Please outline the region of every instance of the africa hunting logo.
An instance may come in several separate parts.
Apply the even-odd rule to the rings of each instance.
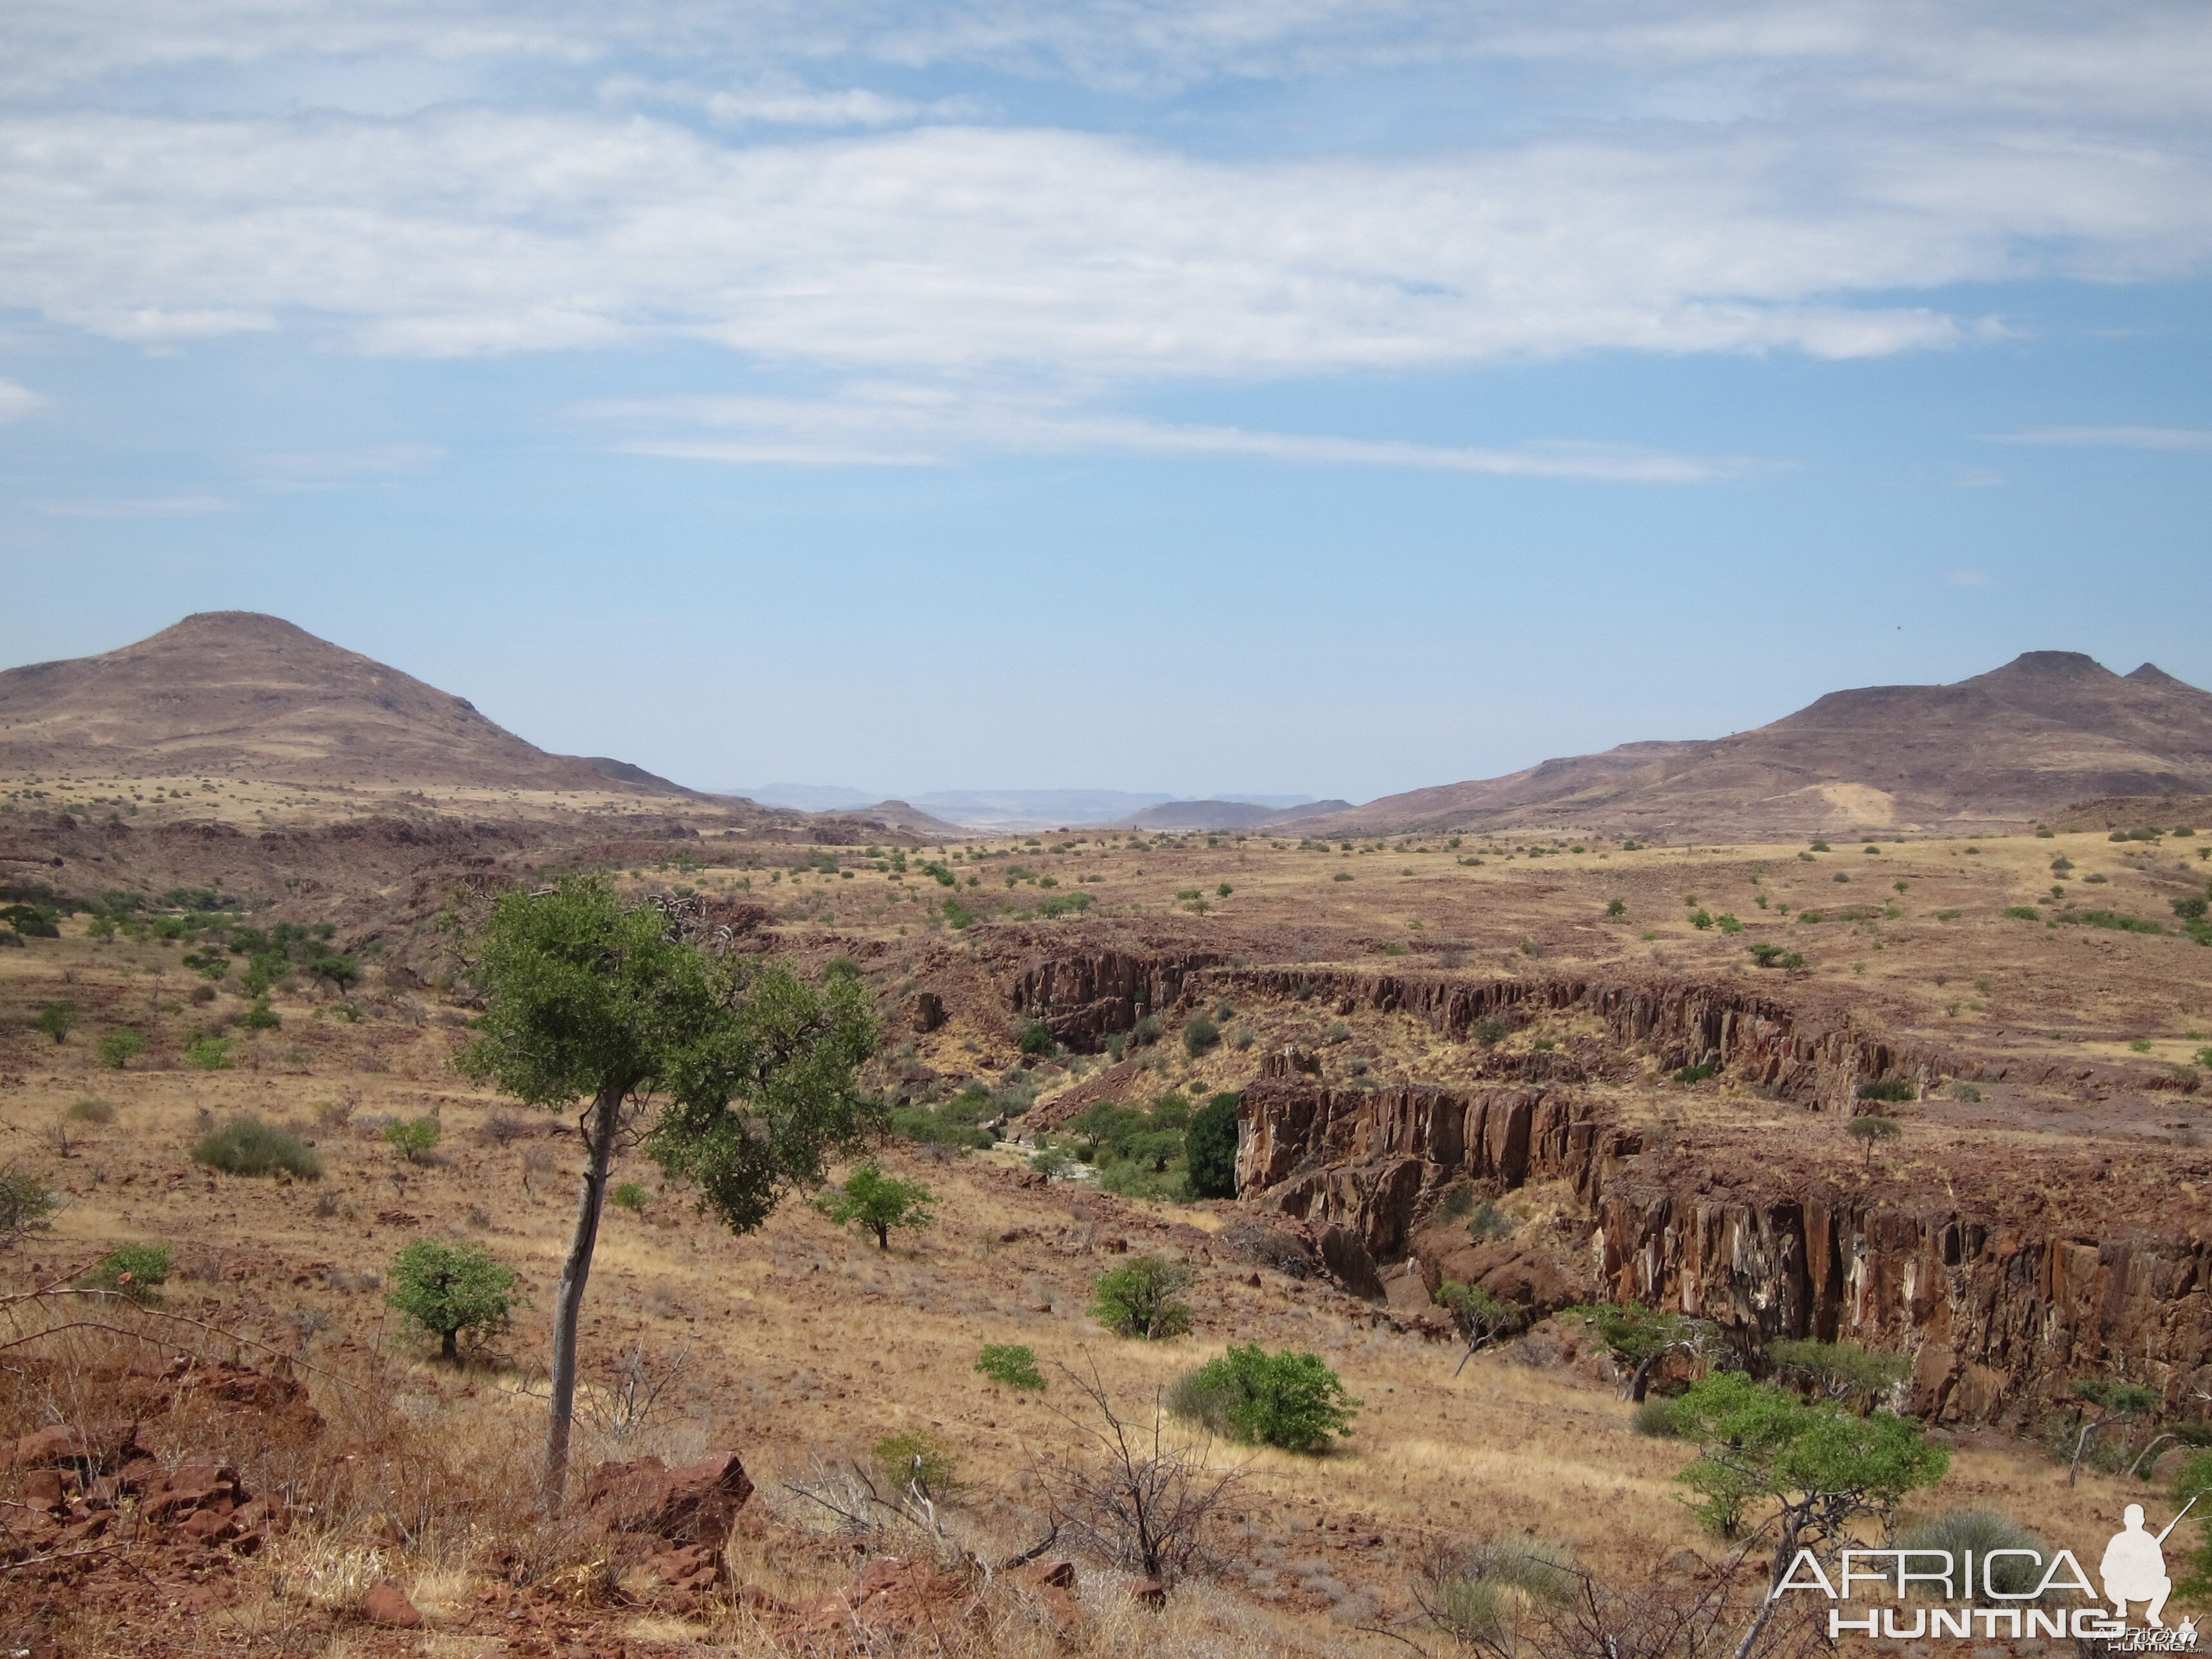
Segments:
[[[1801,1549],[1769,1599],[1797,1591],[1820,1594],[1831,1600],[1827,1632],[1832,1640],[1848,1632],[1886,1639],[1940,1638],[2069,1638],[2104,1641],[2122,1652],[2197,1651],[2198,1633],[2193,1616],[2169,1628],[2162,1616],[2173,1588],[2163,1557],[2163,1543],[2197,1501],[2194,1499],[2155,1535],[2147,1531],[2142,1505],[2129,1504],[2098,1565],[2100,1588],[2092,1583],[2072,1551],[2006,1547],[1982,1551],[1898,1547],[1844,1550],[1833,1580],[1811,1550]],[[1863,1587],[1881,1586],[1895,1604],[1846,1607]],[[1916,1592],[1945,1605],[1901,1606]],[[2129,1625],[2130,1607],[2140,1607],[2144,1624]],[[2068,1606],[2056,1597],[2079,1597],[2086,1605]],[[2025,1573],[2011,1564],[2026,1560]]]

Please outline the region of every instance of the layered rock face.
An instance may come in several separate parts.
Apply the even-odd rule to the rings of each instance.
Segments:
[[[1913,1409],[1933,1418],[2028,1426],[2069,1393],[2075,1376],[2122,1376],[2157,1389],[2170,1414],[2200,1417],[2212,1385],[2212,1249],[2199,1239],[2132,1232],[2122,1222],[2094,1238],[2013,1226],[1949,1206],[1920,1210],[1817,1180],[1796,1188],[1778,1170],[1724,1192],[1686,1155],[1674,1154],[1648,1172],[1640,1137],[1608,1121],[1571,1089],[1507,1085],[1463,1091],[1418,1088],[1337,1091],[1303,1079],[1280,1060],[1245,1094],[1238,1164],[1239,1190],[1309,1221],[1324,1238],[1340,1230],[1378,1264],[1405,1257],[1437,1194],[1462,1181],[1504,1192],[1535,1182],[1561,1182],[1581,1200],[1591,1224],[1589,1271],[1606,1297],[1673,1309],[1715,1322],[1746,1350],[1778,1337],[1815,1337],[1914,1354]],[[1420,1263],[1431,1291],[1443,1276],[1439,1259]]]
[[[1569,975],[1482,981],[1443,974],[1229,967],[1207,956],[1145,957],[1109,951],[1027,963],[1012,988],[1015,1011],[1046,1019],[1063,1042],[1090,1048],[1150,1010],[1170,1014],[1218,997],[1292,999],[1340,1018],[1363,1010],[1413,1017],[1447,1042],[1466,1041],[1486,1021],[1513,1027],[1548,1014],[1596,1014],[1607,1034],[1545,1052],[1497,1051],[1474,1059],[1474,1085],[1356,1089],[1325,1084],[1316,1058],[1292,1048],[1266,1055],[1243,1097],[1238,1192],[1305,1221],[1340,1283],[1372,1296],[1411,1254],[1432,1291],[1448,1258],[1458,1270],[1501,1257],[1439,1252],[1445,1233],[1429,1224],[1439,1194],[1460,1182],[1494,1194],[1555,1181],[1571,1194],[1589,1234],[1578,1274],[1606,1297],[1668,1307],[1714,1321],[1746,1350],[1774,1338],[1812,1336],[1914,1354],[1913,1408],[1939,1419],[2032,1426],[2084,1376],[2124,1377],[2159,1389],[2169,1415],[2202,1418],[2212,1391],[2212,1241],[2166,1209],[2130,1202],[2125,1182],[2090,1143],[2014,1147],[1961,1156],[1937,1180],[1841,1186],[1787,1135],[1764,1144],[1747,1132],[1675,1151],[1650,1150],[1591,1092],[1593,1083],[1633,1083],[1647,1057],[1665,1071],[1711,1060],[1767,1098],[1823,1113],[1858,1111],[1857,1085],[1876,1079],[1905,1081],[1923,1096],[1943,1077],[2087,1091],[2193,1088],[2194,1074],[2102,1060],[1952,1053],[1899,1042],[1841,1013],[1795,1010],[1756,982],[1747,987],[1662,979],[1608,982]]]

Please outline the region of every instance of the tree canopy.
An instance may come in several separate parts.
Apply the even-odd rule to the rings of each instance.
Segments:
[[[829,1164],[881,1122],[881,1107],[859,1092],[856,1072],[874,1048],[878,1028],[866,989],[854,975],[833,971],[817,984],[773,959],[711,952],[690,925],[653,902],[627,904],[602,875],[567,877],[550,890],[508,890],[480,915],[451,919],[463,936],[464,975],[484,1000],[475,1036],[456,1059],[462,1072],[527,1103],[562,1109],[588,1100],[580,1127],[587,1152],[575,1228],[556,1295],[545,1480],[548,1500],[556,1508],[563,1488],[575,1378],[575,1337],[612,1161],[621,1146],[637,1146],[656,1161],[671,1184],[690,1188],[701,1206],[739,1235],[757,1229],[787,1194],[821,1185]]]

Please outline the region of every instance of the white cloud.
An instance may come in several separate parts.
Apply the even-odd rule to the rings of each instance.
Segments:
[[[2049,427],[1991,437],[1987,441],[2042,447],[2104,447],[2157,451],[2212,453],[2212,430],[2136,425]]]
[[[1065,401],[981,391],[880,384],[856,386],[822,398],[703,398],[621,402],[586,406],[580,416],[630,429],[617,447],[629,453],[728,464],[925,465],[947,463],[981,452],[1240,458],[1314,465],[1385,466],[1497,476],[1655,483],[1707,482],[1750,472],[1750,463],[1595,443],[1554,441],[1494,448],[1455,447],[1169,422],[1102,413]]]
[[[1437,366],[1601,349],[1667,352],[1786,349],[1847,357],[1956,343],[1976,327],[1914,304],[1852,303],[1853,295],[2085,269],[2104,276],[2178,270],[2212,251],[2212,165],[2179,156],[2031,153],[2017,146],[1875,147],[1827,162],[1831,182],[1818,199],[1793,185],[1802,143],[1771,134],[1679,134],[1522,144],[1410,161],[1200,161],[1125,138],[1060,131],[940,128],[825,142],[733,146],[645,117],[526,116],[472,109],[404,122],[198,120],[76,112],[0,123],[0,303],[124,334],[258,326],[278,316],[321,318],[373,350],[441,356],[595,347],[670,335],[709,338],[758,357],[878,369],[1016,366],[1069,376],[1246,376]]]
[[[209,495],[180,495],[157,498],[121,498],[43,501],[37,504],[40,511],[49,516],[69,519],[121,520],[175,516],[191,516],[232,510],[233,502]]]
[[[39,394],[16,382],[0,379],[0,424],[24,417],[44,405],[46,400]]]

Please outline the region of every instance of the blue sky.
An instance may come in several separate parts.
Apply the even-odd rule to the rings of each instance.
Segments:
[[[1742,730],[1844,684],[1960,678],[2031,648],[2066,647],[2212,681],[2212,15],[2200,5],[1562,3],[790,3],[19,0],[0,24],[0,544],[9,662],[106,650],[199,609],[264,609],[451,689],[548,748],[622,756],[695,784],[831,780],[896,793],[1014,786],[1372,796],[1635,739]]]

